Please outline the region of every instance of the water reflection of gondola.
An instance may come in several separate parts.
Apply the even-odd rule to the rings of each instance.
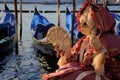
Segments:
[[[15,30],[15,19],[14,14],[11,13],[6,4],[5,3],[5,8],[4,12],[1,12],[0,15],[0,57],[3,58],[7,55],[13,51],[14,45]]]
[[[44,67],[47,71],[51,72],[57,69],[58,68],[57,63],[58,59],[56,57],[56,52],[52,49],[52,45],[46,42],[46,36],[47,32],[49,29],[50,28],[56,25],[52,24],[54,23],[49,23],[49,22],[45,17],[40,14],[39,13],[36,7],[35,6],[35,11],[34,15],[32,19],[31,26],[31,30],[32,34],[33,44],[38,53],[39,53],[40,57],[40,62],[42,63],[43,69]]]

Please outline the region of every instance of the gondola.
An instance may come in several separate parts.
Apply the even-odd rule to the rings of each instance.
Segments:
[[[115,34],[119,36],[120,38],[120,15],[117,14],[113,12],[110,12],[113,17],[114,17],[116,22],[115,29]]]
[[[72,14],[69,10],[67,5],[66,8],[66,29],[69,35],[73,35],[71,34],[72,30]],[[74,42],[73,40],[74,44],[78,41],[78,39],[82,37],[84,35],[82,33],[78,32],[78,28],[77,27],[78,25],[76,19],[76,15],[74,18],[74,28],[73,32]]]
[[[40,14],[39,13],[36,7],[35,6],[35,11],[34,15],[32,19],[31,26],[32,37],[34,44],[35,48],[36,48],[46,54],[54,53],[53,52],[52,48],[51,50],[51,45],[50,44],[46,42],[46,36],[48,29],[52,27],[52,26],[56,26],[52,23],[49,23],[49,22],[45,17]]]
[[[120,37],[120,15],[115,13],[115,12],[110,11],[108,7],[106,5],[106,8],[110,13],[112,15],[116,22],[115,27],[115,34]]]
[[[72,15],[67,6],[66,9],[66,28],[68,33],[72,31]],[[74,19],[74,28],[73,35],[78,38],[78,32],[77,27],[76,16]]]
[[[5,10],[4,11],[0,13],[0,57],[2,58],[12,52],[14,48],[14,44],[15,30],[15,18],[13,13],[11,13],[9,9],[5,3]]]
[[[58,68],[57,64],[58,58],[56,58],[56,52],[53,50],[52,45],[46,42],[46,36],[47,32],[51,27],[55,26],[54,24],[49,22],[46,18],[39,13],[36,7],[35,6],[35,10],[34,15],[31,22],[31,30],[33,42],[33,45],[35,49],[40,56],[40,61],[42,65],[45,69],[46,71],[51,72],[57,69]]]

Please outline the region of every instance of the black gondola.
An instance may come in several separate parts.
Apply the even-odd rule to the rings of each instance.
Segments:
[[[11,13],[9,9],[5,3],[5,10],[4,11],[0,13],[0,57],[2,58],[12,52],[14,48],[14,44],[15,30],[15,18],[13,13]]]
[[[46,35],[48,31],[51,27],[55,26],[54,24],[49,22],[45,17],[40,14],[39,13],[36,7],[35,6],[35,10],[34,15],[32,19],[31,26],[31,30],[33,42],[33,45],[37,51],[38,54],[39,52],[40,57],[40,61],[43,67],[49,72],[55,71],[58,67],[57,64],[58,59],[56,57],[56,52],[52,49],[52,45],[48,43],[47,43],[46,39]]]

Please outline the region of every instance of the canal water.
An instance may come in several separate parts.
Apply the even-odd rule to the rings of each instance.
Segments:
[[[7,56],[1,61],[0,62],[0,80],[41,80],[41,74],[45,72],[45,70],[41,67],[41,63],[39,61],[39,57],[37,56],[38,54],[35,50],[33,46],[33,40],[32,42],[30,27],[32,18],[34,13],[31,13],[31,11],[33,11],[35,6],[36,6],[38,10],[43,11],[43,13],[39,13],[44,16],[48,19],[48,20],[56,25],[57,25],[58,21],[57,23],[58,18],[57,17],[57,13],[44,13],[44,11],[54,11],[52,10],[57,11],[57,5],[50,5],[46,4],[48,5],[43,4],[45,5],[39,4],[23,4],[23,10],[27,10],[30,12],[28,13],[23,13],[22,15],[23,19],[22,23],[23,23],[22,41],[20,42],[19,40],[19,46],[18,44],[19,49],[19,53],[17,56],[14,51],[13,53]],[[65,13],[61,13],[60,17],[61,21],[61,23],[60,21],[62,27],[66,26],[65,25]],[[9,8],[9,9],[14,10],[14,4],[7,4]],[[62,4],[60,8],[61,10],[65,10],[66,9],[65,5]],[[4,10],[4,4],[1,3],[0,5],[0,9],[3,10]],[[20,30],[20,17],[18,17],[18,23],[19,21],[18,26]],[[81,6],[82,5],[77,5],[76,8],[78,11]],[[68,6],[70,10],[72,10],[72,6],[70,3]],[[120,7],[116,7],[115,9],[120,9]],[[20,8],[18,3],[18,9]],[[110,9],[113,9],[111,6]],[[19,12],[18,15],[19,16],[20,16]]]

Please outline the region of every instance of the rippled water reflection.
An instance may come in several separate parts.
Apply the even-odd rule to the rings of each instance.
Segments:
[[[41,68],[39,60],[39,57],[36,56],[37,54],[33,47],[32,42],[30,30],[30,25],[31,19],[33,15],[33,13],[29,14],[30,13],[27,13],[23,14],[23,24],[22,43],[19,42],[19,53],[18,55],[14,54],[16,53],[14,52],[8,56],[2,61],[0,62],[2,65],[1,64],[0,76],[0,80],[41,80],[41,78],[40,74],[41,74],[45,71],[43,70],[45,69]]]
[[[8,56],[3,60],[3,65],[2,62],[0,63],[2,64],[1,67],[2,67],[0,75],[0,80],[41,80],[40,74],[45,71],[40,67],[40,64],[38,60],[38,57],[37,57],[35,52],[33,48],[32,47],[30,48],[27,47],[26,49],[25,46],[21,46],[19,47],[19,51],[20,51],[18,55],[15,54],[15,52],[12,52],[14,53]]]

